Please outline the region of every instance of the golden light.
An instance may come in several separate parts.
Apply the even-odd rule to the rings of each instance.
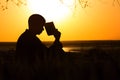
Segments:
[[[66,5],[67,6],[71,6],[69,7],[74,6],[75,2],[75,0],[62,0],[62,3]]]
[[[31,13],[37,13],[43,15],[46,19],[48,21],[60,21],[66,18],[72,13],[68,6],[66,6],[61,2],[59,1],[61,0],[28,0],[28,5],[29,9],[33,12]],[[71,4],[69,3],[73,1],[68,2],[70,1],[68,0],[69,1],[66,0],[65,3],[67,4]]]

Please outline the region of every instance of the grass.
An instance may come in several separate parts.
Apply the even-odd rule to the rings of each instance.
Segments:
[[[57,80],[119,80],[120,78],[120,50],[118,49],[100,50],[102,49],[93,49],[85,51],[78,53],[66,52],[66,55],[58,55],[54,57],[50,56],[49,61],[47,58],[42,61],[41,61],[37,56],[35,61],[29,63],[25,57],[23,62],[19,61],[16,61],[15,56],[15,52],[13,51],[0,52],[0,80],[42,80],[40,79],[46,80],[50,79]]]

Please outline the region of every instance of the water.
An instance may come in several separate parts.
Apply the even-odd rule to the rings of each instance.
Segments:
[[[80,52],[84,50],[88,50],[92,48],[97,47],[104,49],[120,49],[120,40],[105,40],[107,41],[103,40],[98,40],[94,41],[62,41],[63,46],[63,50],[66,52]],[[16,42],[0,42],[0,51],[2,51],[15,50],[16,44]],[[51,42],[45,42],[43,43],[47,46],[49,46],[53,43]]]
[[[64,51],[69,52],[80,52],[88,50],[94,48],[100,48],[104,50],[120,50],[120,41],[118,40],[95,40],[93,41],[63,41],[63,44],[64,48],[63,46]]]
[[[88,50],[94,47],[84,47],[78,46],[80,47],[76,46],[78,47],[73,47],[65,46],[67,47],[63,47],[63,50],[66,52],[80,52],[84,50]]]
[[[6,51],[11,50],[15,50],[16,46],[16,42],[0,42],[0,51]]]

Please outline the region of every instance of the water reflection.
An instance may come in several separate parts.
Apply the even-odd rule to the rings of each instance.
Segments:
[[[63,50],[66,52],[80,52],[84,50],[87,50],[93,47],[77,47],[79,46],[75,47],[70,47],[66,46],[68,47],[63,47]]]

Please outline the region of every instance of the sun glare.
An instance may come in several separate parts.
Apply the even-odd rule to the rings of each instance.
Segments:
[[[61,3],[60,0],[28,0],[28,5],[29,9],[33,12],[31,13],[37,13],[43,15],[46,19],[48,21],[60,21],[66,18],[71,14],[71,10],[66,6]],[[70,4],[69,2],[68,4]]]

